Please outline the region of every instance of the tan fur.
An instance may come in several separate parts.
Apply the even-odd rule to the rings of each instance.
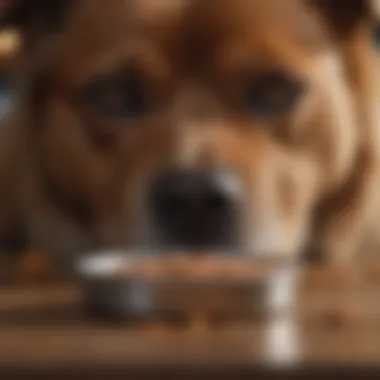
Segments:
[[[29,57],[21,74],[31,80],[37,70],[49,74],[50,92],[36,115],[26,92],[20,100],[3,143],[1,169],[2,228],[5,234],[13,219],[21,220],[26,228],[30,246],[65,256],[104,245],[154,244],[155,238],[144,203],[147,189],[155,174],[178,163],[185,166],[222,166],[234,170],[242,180],[247,197],[245,211],[241,218],[245,249],[260,254],[280,253],[290,255],[317,248],[328,259],[342,261],[357,255],[377,222],[380,191],[380,142],[376,102],[378,101],[374,52],[369,39],[369,25],[364,21],[346,35],[334,36],[323,16],[306,6],[302,0],[185,0],[156,0],[157,10],[152,11],[152,0],[114,0],[105,7],[101,0],[79,0],[66,21],[64,31]],[[138,60],[140,69],[149,80],[149,92],[158,99],[160,112],[136,121],[113,122],[102,120],[73,102],[73,96],[97,75],[109,73],[130,57]],[[280,65],[308,82],[308,90],[301,102],[284,120],[270,124],[244,119],[239,113],[230,111],[228,106],[235,100],[237,76],[242,68],[270,67]],[[92,213],[93,223],[89,229],[53,206],[42,189],[45,176],[67,197],[85,205]],[[99,141],[109,141],[104,147]]]

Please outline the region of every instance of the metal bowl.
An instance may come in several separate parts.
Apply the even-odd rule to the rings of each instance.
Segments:
[[[121,268],[132,268],[148,259],[152,260],[155,256],[143,254],[128,254],[121,252],[109,252],[105,253],[83,256],[77,263],[77,271],[85,286],[85,303],[86,309],[92,316],[113,318],[146,320],[151,319],[165,319],[190,318],[200,315],[211,318],[258,318],[268,314],[281,312],[290,307],[293,298],[295,281],[297,277],[297,266],[290,262],[281,262],[265,275],[250,277],[221,277],[161,276],[151,276],[119,275]],[[255,265],[258,259],[242,257],[235,260],[244,260],[247,265]],[[223,256],[216,254],[211,257],[216,262],[223,260]]]

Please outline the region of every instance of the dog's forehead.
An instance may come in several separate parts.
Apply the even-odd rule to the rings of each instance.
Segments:
[[[75,25],[82,30],[88,30],[92,39],[100,39],[104,36],[111,35],[117,31],[122,31],[132,33],[143,33],[151,30],[155,32],[153,36],[159,37],[164,28],[175,27],[177,32],[186,28],[190,33],[199,30],[210,35],[224,31],[239,31],[248,30],[252,33],[273,29],[280,30],[284,33],[290,33],[304,35],[311,32],[313,24],[310,13],[305,11],[307,0],[171,0],[114,0],[106,5],[101,1],[95,0],[81,0],[75,13]],[[76,33],[76,38],[80,37],[81,33]]]
[[[142,43],[155,49],[164,46],[168,56],[180,50],[182,54],[198,54],[200,61],[208,63],[215,49],[224,48],[225,45],[242,45],[244,50],[248,44],[250,51],[261,50],[258,46],[269,41],[272,46],[268,49],[296,51],[299,46],[298,53],[307,54],[307,50],[321,43],[320,24],[317,17],[305,6],[306,0],[132,0],[114,0],[106,5],[100,0],[80,0],[67,24],[66,31],[63,35],[63,45],[59,45],[59,64],[63,71],[80,72],[76,65],[81,65],[84,71],[98,61],[99,56],[122,55],[121,51]]]

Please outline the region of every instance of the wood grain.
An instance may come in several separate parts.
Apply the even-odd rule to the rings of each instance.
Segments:
[[[102,371],[123,370],[125,374],[132,369],[144,371],[149,368],[156,373],[161,369],[196,368],[203,373],[210,369],[236,368],[231,373],[231,378],[243,369],[249,370],[251,375],[262,368],[272,369],[281,363],[297,372],[307,364],[326,364],[335,369],[341,365],[375,365],[380,361],[380,284],[375,265],[360,271],[317,267],[306,270],[300,285],[296,310],[288,318],[253,324],[235,324],[223,325],[212,328],[203,326],[173,327],[161,325],[109,324],[92,321],[84,317],[81,305],[82,290],[78,284],[41,285],[23,284],[0,288],[0,371],[10,370],[9,365],[22,371],[41,371],[55,376],[58,368],[77,369],[77,376],[83,370],[98,374]]]

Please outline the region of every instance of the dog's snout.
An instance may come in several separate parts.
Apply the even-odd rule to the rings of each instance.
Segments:
[[[240,202],[242,190],[238,178],[231,173],[217,171],[207,172],[185,171],[172,171],[162,175],[154,182],[151,195],[151,209],[156,225],[170,242],[181,245],[222,245],[230,234],[235,221],[237,206]]]
[[[157,181],[154,192],[156,215],[165,219],[169,216],[182,217],[190,217],[193,215],[198,215],[209,219],[222,216],[228,212],[231,205],[232,198],[223,185],[222,181],[218,181],[211,176],[193,173],[172,173],[164,176]]]

